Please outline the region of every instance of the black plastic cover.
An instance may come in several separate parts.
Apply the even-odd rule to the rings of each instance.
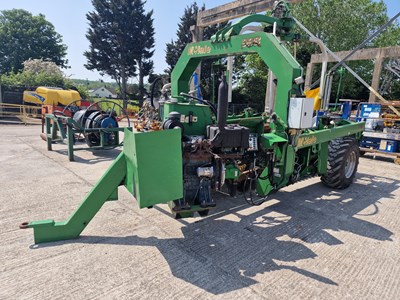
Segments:
[[[222,131],[218,126],[208,126],[207,131],[208,138],[211,139],[212,147],[219,148],[240,148],[247,149],[249,146],[249,138],[250,130],[246,127],[235,124],[231,124],[225,126]]]

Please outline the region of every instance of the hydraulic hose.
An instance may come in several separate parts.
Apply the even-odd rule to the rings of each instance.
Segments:
[[[151,90],[150,101],[152,107],[154,107],[154,99],[155,87],[157,82],[163,78],[161,77],[157,77],[153,82],[151,86]]]

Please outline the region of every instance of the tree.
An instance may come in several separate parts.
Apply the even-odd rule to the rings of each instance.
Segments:
[[[68,89],[77,89],[83,99],[89,99],[89,93],[86,85],[78,84],[65,76],[58,66],[53,62],[40,59],[33,59],[22,62],[24,67],[21,72],[15,73],[4,74],[0,76],[1,84],[7,86],[17,86],[24,87],[27,89],[34,89],[39,86],[47,86],[58,87]]]
[[[60,69],[54,62],[41,60],[42,59],[26,60],[22,64],[24,67],[22,71],[17,73],[13,73],[5,74],[1,75],[1,80],[2,84],[9,85],[15,85],[35,87],[40,86],[47,86],[64,87],[67,79],[65,77],[63,73]]]
[[[47,73],[45,74],[52,75],[62,77],[64,76],[63,72],[60,69],[54,62],[41,59],[30,59],[28,60],[23,62],[23,66],[24,66],[23,70],[24,72],[28,72],[34,74]]]
[[[44,73],[40,73],[36,74],[28,72],[22,72],[18,73],[12,73],[0,75],[1,85],[20,86],[27,86],[32,87],[43,86],[47,86],[64,87],[64,78],[59,76],[55,76],[50,74]]]
[[[144,1],[138,0],[92,0],[94,11],[86,14],[90,27],[86,36],[90,43],[90,50],[83,52],[87,59],[86,68],[90,70],[97,70],[112,77],[117,83],[121,92],[123,99],[126,100],[127,89],[127,82],[129,78],[139,75],[139,82],[141,93],[144,89],[143,84],[143,77],[151,73],[153,65],[151,58],[153,54],[154,40],[154,32],[152,15],[153,11],[145,13],[144,8]],[[124,105],[126,108],[126,101],[124,101]]]
[[[358,45],[381,26],[386,23],[389,19],[387,15],[387,7],[383,1],[361,0],[346,1],[342,0],[319,0],[317,6],[313,0],[306,0],[293,6],[292,13],[297,19],[319,38],[333,51],[343,51],[350,50]],[[368,44],[367,47],[382,47],[396,44],[400,44],[399,35],[400,31],[397,25],[393,25],[377,38]],[[307,51],[310,55],[318,48],[311,44],[301,44],[299,51]],[[303,64],[304,65],[311,59],[305,54]]]
[[[361,0],[346,1],[342,0],[306,0],[292,6],[292,14],[306,27],[319,38],[333,51],[339,51],[350,50],[357,46],[373,32],[388,21],[387,11],[386,6],[383,1]],[[252,76],[259,76],[266,77],[269,69],[264,65],[259,57],[253,57],[249,56],[246,60],[245,74],[239,84],[242,89],[247,86],[251,86],[255,80]],[[345,98],[362,99],[368,98],[368,90],[361,85],[357,81],[352,75],[347,72],[343,77],[344,87],[342,96]],[[367,45],[367,47],[379,47],[400,44],[400,27],[396,24],[391,26],[382,34]],[[319,47],[314,44],[308,43],[299,43],[297,49],[297,59],[304,68],[310,60],[312,54],[320,52]],[[365,61],[356,62],[347,63],[368,82],[372,77],[373,63]],[[339,76],[335,76],[332,91],[332,99],[336,94]],[[317,67],[313,78],[319,78],[320,71]],[[256,93],[250,96],[256,98],[260,94]],[[304,35],[304,32],[297,28],[296,31]]]
[[[294,6],[292,13],[298,19],[312,32],[319,38],[333,51],[344,51],[353,49],[368,37],[373,32],[386,23],[389,19],[387,15],[387,7],[383,1],[361,0],[346,1],[340,0],[318,0],[318,6],[313,5],[313,0],[307,0]],[[354,78],[350,73],[346,72],[343,79],[344,86],[342,97],[353,99],[368,99],[369,91]],[[390,26],[376,38],[366,45],[366,48],[400,45],[400,29],[397,23]],[[356,61],[347,63],[365,80],[370,83],[372,81],[373,63],[369,61]],[[300,61],[304,67],[314,52],[320,52],[318,47],[308,44],[301,44],[298,50],[301,57]],[[332,91],[332,99],[336,94],[339,80],[339,76],[335,76]],[[314,79],[320,76],[320,71],[317,67]]]
[[[137,13],[141,16],[143,16],[142,20],[139,23],[138,29],[141,34],[137,35],[138,43],[139,47],[137,49],[137,56],[136,60],[138,67],[139,75],[138,73],[139,81],[139,99],[142,100],[145,92],[144,81],[144,77],[150,75],[153,71],[153,62],[151,59],[154,53],[153,49],[155,44],[153,21],[152,17],[153,11],[148,12],[150,13],[145,13],[143,6],[144,2],[137,1]]]
[[[171,42],[166,44],[166,61],[168,65],[168,69],[164,71],[170,74],[175,66],[179,58],[187,44],[192,42],[192,35],[190,29],[191,26],[196,24],[199,8],[196,2],[186,7],[178,25],[177,36],[177,40],[171,40]],[[211,73],[211,67],[212,61],[208,60],[202,62],[201,75],[201,81],[203,88],[203,97],[209,100],[212,82]],[[226,22],[220,24],[209,26],[204,29],[203,38],[205,40],[210,39],[212,35],[216,33],[220,29],[226,26]],[[205,9],[204,5],[201,9]]]
[[[234,72],[238,77],[238,84],[236,88],[236,93],[238,93],[242,96],[238,99],[233,98],[233,102],[238,102],[244,104],[242,99],[250,99],[251,102],[246,103],[253,108],[260,108],[265,101],[266,85],[268,77],[268,71],[269,69],[266,65],[263,60],[261,60],[257,54],[252,54],[244,57],[243,56],[236,58],[234,66]]]
[[[54,26],[41,14],[34,16],[29,12],[21,9],[14,9],[10,10],[4,10],[0,12],[0,73],[17,72],[23,69],[23,62],[29,59],[41,59],[53,61],[57,65],[65,68],[68,62],[65,58],[66,54],[67,46],[63,44],[61,35],[56,32]]]
[[[190,29],[190,27],[196,24],[197,14],[199,9],[196,2],[186,7],[183,15],[180,19],[180,23],[178,25],[178,29],[176,33],[177,37],[175,41],[171,39],[171,42],[166,44],[166,62],[168,65],[168,69],[164,72],[171,73],[177,62],[180,56],[187,44],[192,42],[192,35]]]

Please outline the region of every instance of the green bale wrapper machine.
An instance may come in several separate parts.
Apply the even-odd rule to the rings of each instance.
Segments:
[[[20,228],[33,228],[35,243],[49,242],[77,238],[105,202],[118,199],[118,187],[124,185],[135,197],[141,209],[168,202],[174,217],[190,217],[196,212],[203,216],[216,205],[212,190],[220,191],[225,185],[233,196],[238,189],[244,194],[246,201],[253,205],[261,204],[267,196],[288,185],[310,176],[320,176],[323,183],[332,188],[347,188],[352,182],[357,169],[359,154],[358,141],[364,128],[364,123],[356,123],[323,115],[316,122],[313,109],[314,99],[304,98],[300,87],[303,82],[303,69],[282,43],[292,41],[297,37],[291,33],[294,22],[286,5],[282,14],[278,17],[251,15],[220,31],[209,41],[188,44],[183,52],[172,73],[170,87],[172,96],[160,101],[156,111],[160,122],[160,131],[143,128],[137,133],[125,128],[124,149],[68,220],[61,222],[48,220],[21,223]],[[221,79],[218,94],[218,109],[208,101],[197,99],[189,95],[189,84],[192,74],[203,59],[218,58],[247,54],[258,54],[274,74],[276,93],[273,103],[263,114],[257,115],[249,113],[239,116],[228,116],[228,90],[225,74]],[[245,34],[239,34],[246,25],[254,22],[267,25],[262,31]]]

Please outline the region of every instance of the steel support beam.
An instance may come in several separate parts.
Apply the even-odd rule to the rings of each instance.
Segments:
[[[382,63],[385,58],[396,58],[400,57],[400,46],[394,46],[392,47],[378,48],[362,49],[358,51],[348,58],[346,61],[369,60],[375,60],[375,63],[371,87],[376,91],[379,89],[379,82],[382,69]],[[323,54],[312,54],[310,62],[307,66],[307,70],[305,82],[305,89],[310,88],[312,81],[312,72],[315,65],[323,62]],[[335,53],[341,60],[345,58],[351,51],[341,51]],[[369,98],[369,102],[375,102],[377,97],[372,90]],[[337,62],[338,60],[330,53],[328,53],[328,62]]]
[[[309,90],[311,86],[312,82],[312,77],[315,64],[311,62],[307,64],[306,74],[305,83],[305,90]]]
[[[205,27],[238,18],[251,14],[269,10],[272,10],[275,0],[237,0],[211,9],[200,11],[197,18],[197,27]],[[305,0],[288,0],[287,2],[291,4],[301,2]]]
[[[400,46],[394,46],[392,47],[376,48],[362,49],[358,51],[353,55],[346,60],[347,61],[366,60],[370,60],[375,59],[379,56],[383,58],[395,58],[400,57]],[[317,63],[322,63],[323,59],[322,54],[313,54],[311,57],[310,63],[316,64]],[[335,53],[340,59],[344,59],[351,51],[340,51]],[[338,62],[332,55],[328,53],[328,62]]]
[[[382,69],[383,62],[383,58],[380,56],[378,56],[375,61],[373,75],[371,86],[375,91],[378,91],[379,89],[380,78]],[[375,94],[371,92],[370,91],[369,102],[376,102],[377,98]]]

